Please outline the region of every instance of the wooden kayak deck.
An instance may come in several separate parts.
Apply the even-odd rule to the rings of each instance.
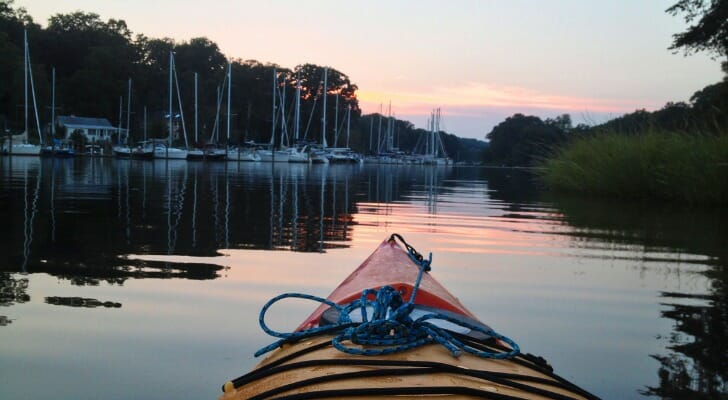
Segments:
[[[394,397],[405,399],[468,399],[483,398],[506,399],[551,399],[555,398],[590,399],[595,398],[553,374],[547,364],[527,355],[505,360],[485,359],[465,353],[456,359],[443,346],[434,344],[391,355],[371,357],[367,356],[353,356],[339,351],[330,346],[332,336],[323,336],[288,345],[274,351],[249,374],[225,384],[221,400],[248,399],[304,399],[327,398],[364,399],[375,397],[382,398]]]
[[[275,336],[285,338],[284,344],[277,342],[258,353],[274,349],[252,372],[224,384],[221,400],[248,399],[282,399],[295,400],[329,398],[361,399],[376,398],[456,399],[487,398],[503,400],[516,399],[592,399],[596,397],[554,374],[552,368],[540,357],[520,353],[517,344],[484,325],[435,279],[428,272],[430,264],[397,234],[385,241],[347,278],[322,303],[292,334],[271,333],[263,324],[265,311],[272,303],[288,295],[283,295],[273,299],[262,309],[261,327]],[[339,306],[357,301],[362,304],[362,292],[374,288],[386,297],[397,292],[396,304],[409,303],[387,311],[385,319],[362,323],[357,327],[373,327],[372,334],[379,338],[366,347],[354,344],[355,336],[339,336],[336,341],[345,347],[346,353],[332,346],[333,333],[354,323],[353,319],[332,317],[329,312],[352,312]],[[411,346],[398,346],[401,332],[387,331],[390,326],[406,326],[407,333],[418,331],[415,313],[423,311],[429,316],[436,312],[437,319],[453,322],[459,327],[469,327],[462,330],[439,326],[449,332],[430,330],[425,334],[429,340],[414,338],[421,343]],[[396,325],[375,325],[381,322],[393,322],[387,318],[401,318],[401,309],[407,309],[409,314]],[[451,346],[456,342],[463,352],[448,350],[443,344]],[[399,347],[393,354],[381,345]],[[395,236],[401,240],[407,251],[397,244]],[[406,337],[409,345],[413,340],[411,335]],[[411,296],[416,286],[417,296]],[[427,329],[435,329],[432,324]]]

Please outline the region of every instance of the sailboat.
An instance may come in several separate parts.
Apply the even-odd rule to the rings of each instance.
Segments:
[[[294,129],[294,142],[295,146],[288,149],[289,153],[289,157],[288,161],[292,163],[311,163],[311,161],[307,145],[302,146],[298,146],[300,126],[300,106],[301,88],[300,71],[298,71],[296,79],[297,83],[296,90],[296,99]]]
[[[230,131],[231,83],[231,63],[228,63],[228,69],[223,83],[223,87],[225,86],[225,82],[227,82],[227,88],[228,92],[227,97],[227,124],[226,147],[222,148],[218,147],[217,143],[219,143],[220,137],[220,129],[219,114],[221,110],[221,104],[223,96],[222,90],[218,92],[218,102],[215,125],[212,136],[209,142],[203,146],[204,158],[211,161],[223,161],[227,159],[227,143],[229,143]]]
[[[171,159],[187,159],[187,144],[186,129],[184,123],[184,116],[181,105],[181,97],[179,91],[179,82],[175,80],[176,76],[173,52],[170,51],[169,86],[169,114],[167,115],[168,121],[168,140],[166,144],[161,142],[156,144],[154,151],[154,158]],[[185,142],[185,149],[173,147],[174,127],[173,121],[176,116],[173,112],[173,81],[177,83],[177,95],[180,111],[179,117],[181,121],[183,133],[183,137]]]
[[[221,148],[216,145],[219,141],[219,132],[220,126],[219,117],[221,109],[221,104],[223,96],[218,86],[217,108],[211,136],[208,142],[200,144],[198,137],[197,126],[198,128],[197,117],[198,112],[197,101],[197,74],[195,74],[195,147],[189,150],[187,159],[190,160],[224,161],[228,156],[227,149]],[[223,88],[229,81],[230,65],[223,81]],[[229,142],[229,115],[228,118],[228,132],[227,136]],[[228,114],[230,106],[228,99]],[[228,86],[228,98],[230,89]]]
[[[136,159],[140,159],[151,160],[155,158],[154,150],[154,146],[153,142],[147,140],[147,110],[145,105],[144,110],[144,136],[143,141],[137,143],[135,147],[131,150],[131,157]]]
[[[119,140],[119,144],[113,147],[113,152],[116,157],[121,158],[126,158],[149,159],[154,158],[154,152],[153,147],[144,141],[137,144],[133,147],[128,144],[131,137],[130,117],[132,79],[129,77],[128,84],[127,106],[126,137],[122,144],[121,137],[122,127],[122,99],[120,96],[119,109],[119,127],[118,132]]]
[[[260,161],[267,162],[288,162],[289,158],[289,153],[284,150],[275,150],[274,145],[275,141],[276,125],[278,115],[277,114],[278,107],[277,106],[277,88],[278,84],[277,77],[277,72],[274,67],[273,74],[273,83],[272,128],[271,137],[268,149],[259,149],[255,151],[260,158]]]
[[[328,164],[329,162],[326,150],[327,146],[326,135],[326,108],[328,84],[328,68],[324,67],[324,78],[322,92],[323,97],[322,134],[321,148],[313,145],[309,151],[312,163],[321,164]]]
[[[43,147],[40,154],[41,156],[62,157],[62,158],[73,157],[75,153],[71,145],[67,142],[55,139],[55,67],[52,70],[52,93],[51,116],[51,137],[52,145]]]
[[[428,139],[426,153],[422,159],[422,164],[433,165],[446,165],[451,163],[451,161],[447,156],[440,135],[440,117],[441,119],[440,108],[432,111],[430,122],[430,135]]]
[[[197,109],[198,101],[198,74],[199,73],[195,72],[194,77],[194,84],[195,106],[195,127],[194,125],[195,136],[194,147],[188,150],[187,155],[187,160],[204,160],[204,156],[205,154],[202,148],[197,147],[198,139],[198,107]]]
[[[327,156],[330,163],[361,163],[363,160],[361,156],[349,147],[350,131],[350,122],[351,106],[349,105],[346,112],[347,134],[346,147],[332,147],[327,149],[328,153]],[[336,146],[338,145],[338,129],[336,132],[334,144]],[[338,101],[337,102],[337,116],[338,114]],[[338,100],[338,94],[336,99]]]
[[[9,141],[3,148],[3,152],[13,155],[39,155],[41,151],[43,142],[40,130],[40,124],[37,109],[32,72],[30,69],[30,62],[29,49],[27,35],[27,29],[24,33],[24,81],[25,105],[24,132],[19,135],[10,136]],[[32,144],[28,142],[28,133],[29,129],[28,114],[28,95],[29,83],[32,94],[33,105],[40,144]],[[20,143],[13,143],[17,141]]]
[[[260,157],[255,150],[255,146],[247,146],[243,147],[228,147],[227,152],[227,159],[230,161],[245,161],[249,162],[254,161],[260,161]],[[230,111],[233,80],[232,67],[232,63],[228,63],[228,101],[227,124],[227,140],[229,146],[230,140],[230,119],[231,111]],[[218,110],[220,109],[219,102],[218,103]]]

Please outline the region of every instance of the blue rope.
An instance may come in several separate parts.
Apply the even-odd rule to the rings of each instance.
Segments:
[[[344,306],[320,297],[298,293],[286,293],[272,298],[262,308],[259,317],[259,322],[263,331],[270,335],[281,339],[255,352],[256,357],[278,348],[283,344],[310,337],[326,334],[335,334],[332,344],[335,348],[347,354],[373,356],[390,354],[405,351],[428,344],[438,343],[444,346],[455,357],[460,356],[463,351],[483,358],[503,359],[515,357],[519,352],[519,346],[511,339],[481,325],[476,325],[438,313],[429,313],[414,320],[409,316],[414,308],[414,301],[424,272],[431,270],[432,254],[426,260],[403,240],[412,261],[419,266],[419,272],[409,300],[405,303],[400,292],[390,286],[383,286],[379,290],[369,289],[363,291],[360,298]],[[339,314],[337,323],[296,332],[283,333],[272,330],[265,323],[265,314],[272,305],[285,298],[297,298],[315,301],[325,304],[337,310]],[[457,339],[446,330],[435,325],[430,320],[446,321],[500,340],[512,347],[510,352],[496,352],[482,351],[467,345]],[[350,315],[358,309],[361,316],[361,322],[352,321]],[[374,348],[362,348],[346,345],[345,342],[361,346],[378,346]]]

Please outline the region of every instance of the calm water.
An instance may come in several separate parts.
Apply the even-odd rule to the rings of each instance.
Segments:
[[[222,383],[249,370],[256,362],[251,353],[272,341],[257,327],[257,314],[264,301],[284,291],[298,291],[325,296],[392,232],[400,233],[421,252],[434,252],[433,274],[482,320],[517,341],[525,351],[545,356],[561,375],[606,398],[682,397],[711,398],[726,396],[728,368],[728,214],[725,210],[686,209],[547,196],[524,171],[463,168],[324,166],[125,161],[109,159],[46,160],[0,157],[0,378],[0,399],[122,399],[217,398]],[[282,304],[269,312],[272,327],[292,330],[316,305],[296,302]]]

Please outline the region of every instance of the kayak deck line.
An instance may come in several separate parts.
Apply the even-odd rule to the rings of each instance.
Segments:
[[[505,399],[592,399],[596,397],[557,375],[543,358],[521,353],[518,345],[481,322],[438,282],[429,275],[432,254],[427,260],[399,235],[393,234],[325,299],[300,293],[288,293],[274,297],[261,310],[259,320],[262,330],[280,340],[256,352],[256,356],[272,351],[254,370],[223,385],[223,394],[219,399],[275,399],[358,398],[398,396],[418,398],[482,398]],[[288,333],[276,332],[267,327],[264,320],[267,311],[274,303],[287,298],[304,298],[322,303],[295,331]],[[397,243],[396,238],[404,245],[406,251]]]

